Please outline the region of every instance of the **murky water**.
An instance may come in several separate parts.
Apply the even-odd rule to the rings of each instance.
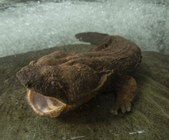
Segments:
[[[169,41],[166,36],[169,36],[169,10],[167,2],[163,1],[164,2],[153,1],[149,2],[143,1],[124,0],[126,1],[118,0],[95,0],[91,1],[87,0],[46,0],[36,1],[24,0],[26,1],[18,0],[1,0],[0,3],[0,57],[18,53],[25,52],[33,50],[39,50],[45,48],[53,47],[59,45],[78,43],[74,36],[78,32],[90,31],[105,32],[105,33],[122,35],[134,41],[144,50],[151,50],[167,52],[169,51],[167,47],[169,45]]]

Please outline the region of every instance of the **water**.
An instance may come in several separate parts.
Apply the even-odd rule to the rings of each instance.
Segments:
[[[146,139],[151,140],[168,139],[169,135],[168,131],[169,127],[169,65],[169,55],[163,55],[163,53],[169,53],[169,0],[75,0],[0,0],[0,57],[47,48],[69,44],[73,44],[80,43],[73,37],[77,32],[94,31],[120,35],[130,39],[137,43],[143,50],[150,50],[162,53],[150,52],[142,52],[143,59],[139,68],[132,74],[138,83],[136,100],[132,104],[132,110],[130,113],[122,114],[120,109],[118,115],[113,115],[111,110],[116,101],[115,90],[111,92],[102,91],[106,94],[100,94],[87,103],[72,111],[68,112],[57,118],[43,117],[35,114],[29,105],[25,96],[27,91],[17,79],[16,74],[20,68],[26,65],[31,61],[37,59],[53,50],[51,49],[2,58],[0,58],[0,140],[7,140],[15,139],[20,140],[84,140],[88,139],[105,140],[117,139],[115,140],[128,139]],[[67,77],[59,73],[62,77],[58,84],[59,86],[68,87],[73,90],[78,89],[76,85],[77,81],[83,81],[84,76],[89,77],[91,63],[89,61],[89,72],[87,66],[82,67],[82,71],[86,68],[85,72],[77,75],[72,73],[76,81],[67,85],[71,79],[71,75]],[[68,51],[77,51],[84,52],[91,48],[91,46],[79,45],[72,45],[72,47],[65,46],[63,50]],[[41,80],[46,79],[50,81],[52,79],[57,81],[56,73],[51,72],[49,78],[44,76]],[[119,87],[124,81],[118,83],[118,79],[112,83],[112,87],[123,89],[123,86]],[[105,66],[102,73],[95,71],[93,75],[109,74],[110,70],[106,71]],[[49,100],[45,103],[39,103],[53,108],[53,101]],[[81,72],[80,68],[81,64],[73,64],[70,73],[74,67],[79,66],[77,71]],[[57,66],[50,65],[49,70],[57,71]],[[48,72],[47,65],[40,74],[41,75]],[[87,89],[91,88],[90,81],[85,83]],[[65,80],[66,85],[62,85],[62,79],[66,79]],[[35,73],[35,80],[37,71],[40,67],[31,73]],[[38,85],[46,85],[40,80]],[[118,77],[118,75],[114,75],[113,79]],[[46,86],[45,91],[51,87]],[[33,102],[37,103],[33,97]],[[47,108],[40,107],[42,110]],[[117,67],[115,74],[119,68]],[[76,79],[78,75],[80,79]],[[99,61],[105,58],[102,57]],[[38,104],[35,105],[39,108]],[[118,87],[115,87],[116,83]]]
[[[79,43],[74,37],[75,34],[79,32],[90,31],[104,32],[105,33],[122,35],[136,42],[143,50],[147,50],[160,51],[165,53],[169,53],[169,48],[166,47],[169,46],[169,10],[167,2],[163,1],[159,3],[157,0],[148,2],[140,0],[136,2],[132,0],[95,0],[91,1],[87,0],[86,1],[82,0],[81,1],[75,0],[56,0],[26,1],[16,0],[12,1],[8,0],[0,0],[0,57],[35,50],[39,50],[44,48],[48,48],[61,45]]]

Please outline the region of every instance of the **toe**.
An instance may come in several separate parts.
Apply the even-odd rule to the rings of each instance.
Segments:
[[[126,111],[129,112],[131,111],[131,103],[129,102],[126,106]]]
[[[125,114],[126,110],[125,106],[121,106],[121,110],[123,114],[124,112]]]
[[[115,115],[118,115],[118,111],[116,110],[111,110],[111,113]]]

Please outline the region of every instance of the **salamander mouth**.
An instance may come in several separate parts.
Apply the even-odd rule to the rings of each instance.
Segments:
[[[67,104],[66,104],[62,102],[56,98],[47,96],[45,96],[39,93],[32,90],[28,90],[27,95],[27,99],[29,104],[34,111],[36,113],[42,116],[46,116],[55,117],[59,116],[61,113],[67,109]]]

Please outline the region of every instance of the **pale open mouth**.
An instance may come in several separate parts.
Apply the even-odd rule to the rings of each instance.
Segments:
[[[56,98],[52,97],[45,96],[32,90],[28,90],[27,95],[27,99],[29,104],[34,111],[38,114],[42,116],[46,116],[55,117],[59,116],[61,113],[67,109],[67,105]]]

